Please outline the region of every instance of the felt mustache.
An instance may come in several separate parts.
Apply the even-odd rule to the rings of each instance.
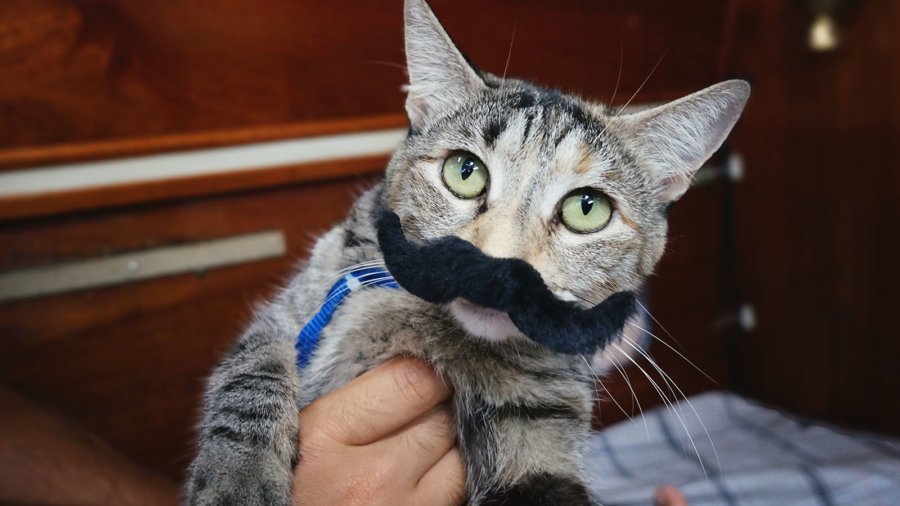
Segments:
[[[520,331],[531,340],[554,351],[566,354],[592,354],[621,333],[628,319],[635,312],[635,294],[627,291],[615,293],[593,308],[585,309],[556,297],[546,285],[538,271],[522,259],[501,259],[488,256],[472,244],[455,236],[444,237],[421,246],[406,239],[399,217],[393,212],[383,207],[377,211],[378,240],[387,268],[398,284],[411,293],[431,303],[447,303],[459,297],[483,307],[505,312]]]

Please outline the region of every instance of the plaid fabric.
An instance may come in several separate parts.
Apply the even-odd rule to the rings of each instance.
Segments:
[[[660,484],[672,484],[679,488],[692,506],[732,505],[743,506],[799,505],[804,506],[891,506],[900,505],[900,441],[862,433],[852,433],[783,414],[748,402],[733,393],[713,392],[691,398],[690,403],[683,401],[673,410],[658,408],[596,433],[592,438],[585,467],[596,499],[605,506],[651,506],[653,492]],[[695,413],[695,409],[709,433],[709,438]]]

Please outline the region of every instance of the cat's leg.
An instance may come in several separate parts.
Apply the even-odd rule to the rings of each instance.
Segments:
[[[289,505],[291,500],[292,470],[298,459],[299,420],[296,400],[299,393],[299,382],[296,370],[293,337],[283,319],[278,317],[275,308],[270,306],[269,312],[259,315],[209,380],[199,438],[198,454],[190,469],[184,492],[184,505],[235,505],[252,506]]]
[[[555,506],[586,506],[594,504],[582,478],[582,446],[590,428],[590,414],[569,404],[563,403],[531,407],[523,405],[492,406],[484,403],[480,406],[470,400],[461,411],[458,405],[457,423],[460,442],[467,468],[470,499],[473,506],[528,505]]]
[[[483,502],[479,503],[480,506],[500,506],[504,505],[531,506],[590,506],[594,504],[586,487],[579,479],[545,473],[536,473],[524,477],[516,483],[511,485],[507,488],[502,488],[492,491]]]

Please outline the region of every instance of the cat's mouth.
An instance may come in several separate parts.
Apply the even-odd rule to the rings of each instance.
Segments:
[[[513,337],[522,337],[521,333],[506,312],[480,306],[458,297],[450,303],[449,308],[454,317],[469,334],[495,342],[501,341]]]

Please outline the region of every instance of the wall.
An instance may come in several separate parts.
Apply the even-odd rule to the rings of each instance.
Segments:
[[[853,2],[838,16],[843,28],[843,45],[833,53],[817,54],[805,49],[804,40],[810,18],[802,2],[741,1],[731,64],[735,72],[753,78],[754,94],[732,143],[746,157],[747,178],[737,186],[736,197],[740,283],[744,296],[757,310],[759,327],[742,341],[740,361],[746,392],[809,416],[896,434],[900,433],[900,372],[896,366],[900,347],[894,316],[900,303],[900,271],[895,260],[900,257],[900,39],[896,26],[900,20],[900,4],[889,0]]]

